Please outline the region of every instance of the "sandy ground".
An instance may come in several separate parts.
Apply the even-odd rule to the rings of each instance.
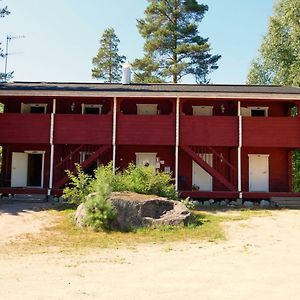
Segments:
[[[65,254],[59,253],[0,257],[0,299],[108,299],[203,299],[242,299],[278,299],[283,300],[300,299],[300,210],[285,210],[275,211],[271,217],[255,218],[245,221],[224,224],[229,241],[217,243],[200,242],[180,243],[165,245],[145,245],[130,249],[103,249],[88,253]],[[51,222],[45,211],[32,210],[28,206],[9,214],[9,205],[5,209],[0,205],[0,244],[8,241],[25,232],[39,231],[45,224]]]

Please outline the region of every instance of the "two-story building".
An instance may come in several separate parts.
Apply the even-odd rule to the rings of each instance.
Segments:
[[[87,172],[91,172],[98,165],[113,161],[113,167],[123,169],[131,162],[141,165],[150,165],[158,170],[172,173],[176,187],[185,196],[197,198],[236,198],[241,197],[249,199],[269,198],[277,196],[295,196],[292,192],[292,173],[291,154],[293,150],[300,148],[300,117],[292,115],[292,110],[297,110],[300,103],[300,89],[275,86],[159,84],[126,84],[16,82],[0,84],[0,101],[4,106],[4,113],[0,114],[0,144],[2,151],[1,184],[0,193],[29,193],[60,194],[68,179],[64,170],[74,170],[74,163],[80,163]]]

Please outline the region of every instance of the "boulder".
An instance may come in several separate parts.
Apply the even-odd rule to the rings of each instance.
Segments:
[[[210,206],[212,204],[208,201],[204,201],[203,204],[203,206]]]
[[[220,201],[220,205],[223,206],[227,206],[228,204],[225,200],[221,200],[223,201]]]
[[[145,195],[129,192],[113,192],[109,199],[117,214],[116,218],[111,225],[113,230],[128,230],[146,226],[157,225],[169,225],[173,226],[178,225],[185,224],[190,216],[190,212],[183,203],[165,198],[152,195]],[[75,216],[76,224],[83,226],[83,220],[85,216],[85,212],[84,203],[78,206]],[[91,197],[95,194],[92,194],[87,197]]]
[[[254,205],[255,204],[251,201],[246,201],[243,203],[244,207],[253,207]]]
[[[266,200],[261,200],[260,203],[260,207],[269,207],[270,206],[270,202]]]

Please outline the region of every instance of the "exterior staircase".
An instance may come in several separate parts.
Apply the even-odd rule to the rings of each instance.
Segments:
[[[76,172],[76,164],[80,164],[82,169],[84,170],[93,164],[97,159],[111,148],[111,145],[103,145],[98,147],[87,145],[81,145],[68,155],[59,163],[54,167],[54,172],[55,176],[54,181],[54,185],[53,185],[55,189],[59,189],[65,185],[68,181],[68,177],[65,171],[68,170],[72,172]],[[92,154],[86,159],[80,163],[81,157],[81,152],[88,152]]]
[[[237,183],[237,175],[236,177],[237,172],[236,168],[225,159],[222,154],[218,153],[213,147],[209,146],[181,146],[181,149],[191,157],[193,161],[194,161],[208,173],[217,180],[223,185],[230,191],[237,191],[236,181]],[[211,166],[203,159],[206,153],[213,153],[213,166]]]

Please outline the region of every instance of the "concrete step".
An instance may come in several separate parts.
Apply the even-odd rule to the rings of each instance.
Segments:
[[[47,195],[43,194],[15,194],[11,199],[11,200],[16,201],[25,202],[34,203],[43,202],[47,201]]]
[[[271,200],[273,202],[279,207],[294,208],[300,208],[300,197],[272,197]]]

